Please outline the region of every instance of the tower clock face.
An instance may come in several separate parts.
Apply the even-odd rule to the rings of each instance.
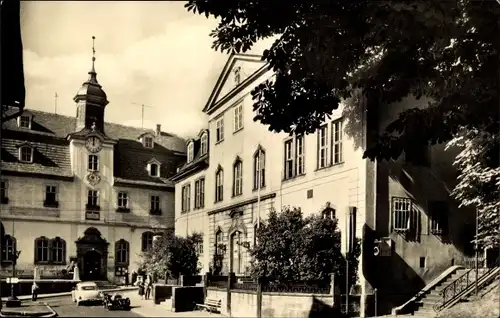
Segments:
[[[90,152],[95,153],[101,150],[102,148],[101,140],[97,137],[96,136],[92,136],[87,138],[85,143],[86,147]]]

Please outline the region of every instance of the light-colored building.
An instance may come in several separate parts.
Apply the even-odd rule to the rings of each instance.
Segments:
[[[248,273],[249,259],[248,247],[254,244],[255,229],[259,219],[266,218],[271,208],[281,209],[284,205],[300,207],[305,215],[316,213],[337,218],[342,237],[342,251],[346,250],[353,234],[362,240],[362,255],[359,266],[359,281],[362,297],[362,312],[369,312],[374,287],[379,291],[379,302],[390,308],[408,299],[427,282],[439,275],[446,268],[463,260],[470,236],[468,224],[473,224],[473,213],[454,213],[458,208],[448,195],[457,175],[451,165],[453,156],[439,146],[423,149],[409,148],[399,158],[377,163],[363,158],[364,151],[378,133],[403,110],[412,107],[425,107],[426,102],[408,98],[387,107],[374,108],[365,98],[353,98],[340,106],[316,133],[304,136],[270,133],[266,126],[254,121],[253,101],[250,93],[255,86],[273,77],[273,73],[261,61],[259,56],[231,55],[203,111],[208,117],[208,130],[202,130],[197,138],[186,141],[187,161],[172,179],[175,183],[176,201],[175,211],[176,215],[175,230],[177,235],[187,235],[197,231],[203,233],[204,240],[202,257],[203,271],[209,271],[213,264],[214,254],[223,254],[222,271],[244,275]],[[374,255],[375,240],[386,237],[391,247],[387,256]]]
[[[27,109],[18,118],[5,122],[2,127],[1,154],[1,202],[0,211],[2,244],[1,249],[1,276],[10,276],[12,269],[12,250],[21,251],[16,268],[19,276],[32,276],[34,266],[38,266],[43,277],[58,277],[73,264],[78,264],[81,279],[123,281],[123,273],[137,270],[140,253],[151,247],[155,231],[174,227],[174,184],[167,179],[174,174],[177,166],[185,161],[184,140],[174,135],[162,131],[158,124],[156,131],[106,123],[104,113],[108,103],[106,94],[97,80],[93,62],[89,77],[74,97],[76,117],[71,117]]]

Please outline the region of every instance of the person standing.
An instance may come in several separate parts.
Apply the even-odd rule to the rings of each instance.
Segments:
[[[125,286],[127,286],[128,288],[129,282],[129,274],[128,270],[125,270]]]
[[[39,288],[37,284],[35,283],[37,282],[33,282],[32,288],[31,292],[32,290],[32,301],[37,301],[38,292],[38,288]]]
[[[141,295],[141,299],[144,299],[144,284],[142,280],[139,280],[138,283],[138,293],[140,297]]]
[[[152,286],[152,284],[150,276],[148,275],[146,279],[145,286],[146,289],[145,294],[145,298],[147,301],[150,297]]]

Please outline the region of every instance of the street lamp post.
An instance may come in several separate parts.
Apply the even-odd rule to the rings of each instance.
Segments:
[[[6,303],[6,307],[20,307],[21,305],[21,301],[16,297],[15,292],[15,285],[11,280],[11,294],[9,298],[7,299]],[[13,249],[12,252],[13,261],[12,265],[13,267],[12,274],[12,278],[16,278],[16,266],[17,260],[19,257],[21,253],[21,251],[17,251]]]

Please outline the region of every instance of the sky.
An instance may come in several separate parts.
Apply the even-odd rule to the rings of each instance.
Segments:
[[[217,24],[216,20],[188,12],[183,6],[185,2],[175,1],[75,1],[21,1],[21,27],[23,39],[25,82],[27,91],[26,98],[27,108],[56,113],[64,115],[76,116],[76,109],[73,97],[83,82],[87,80],[92,58],[92,36],[96,37],[95,43],[97,79],[107,94],[110,103],[106,106],[105,121],[141,127],[141,103],[150,107],[144,107],[144,127],[153,129],[160,123],[163,130],[186,138],[195,135],[208,124],[202,110],[229,55],[211,49],[212,39],[208,34]],[[261,54],[267,42],[258,45],[249,53]]]

